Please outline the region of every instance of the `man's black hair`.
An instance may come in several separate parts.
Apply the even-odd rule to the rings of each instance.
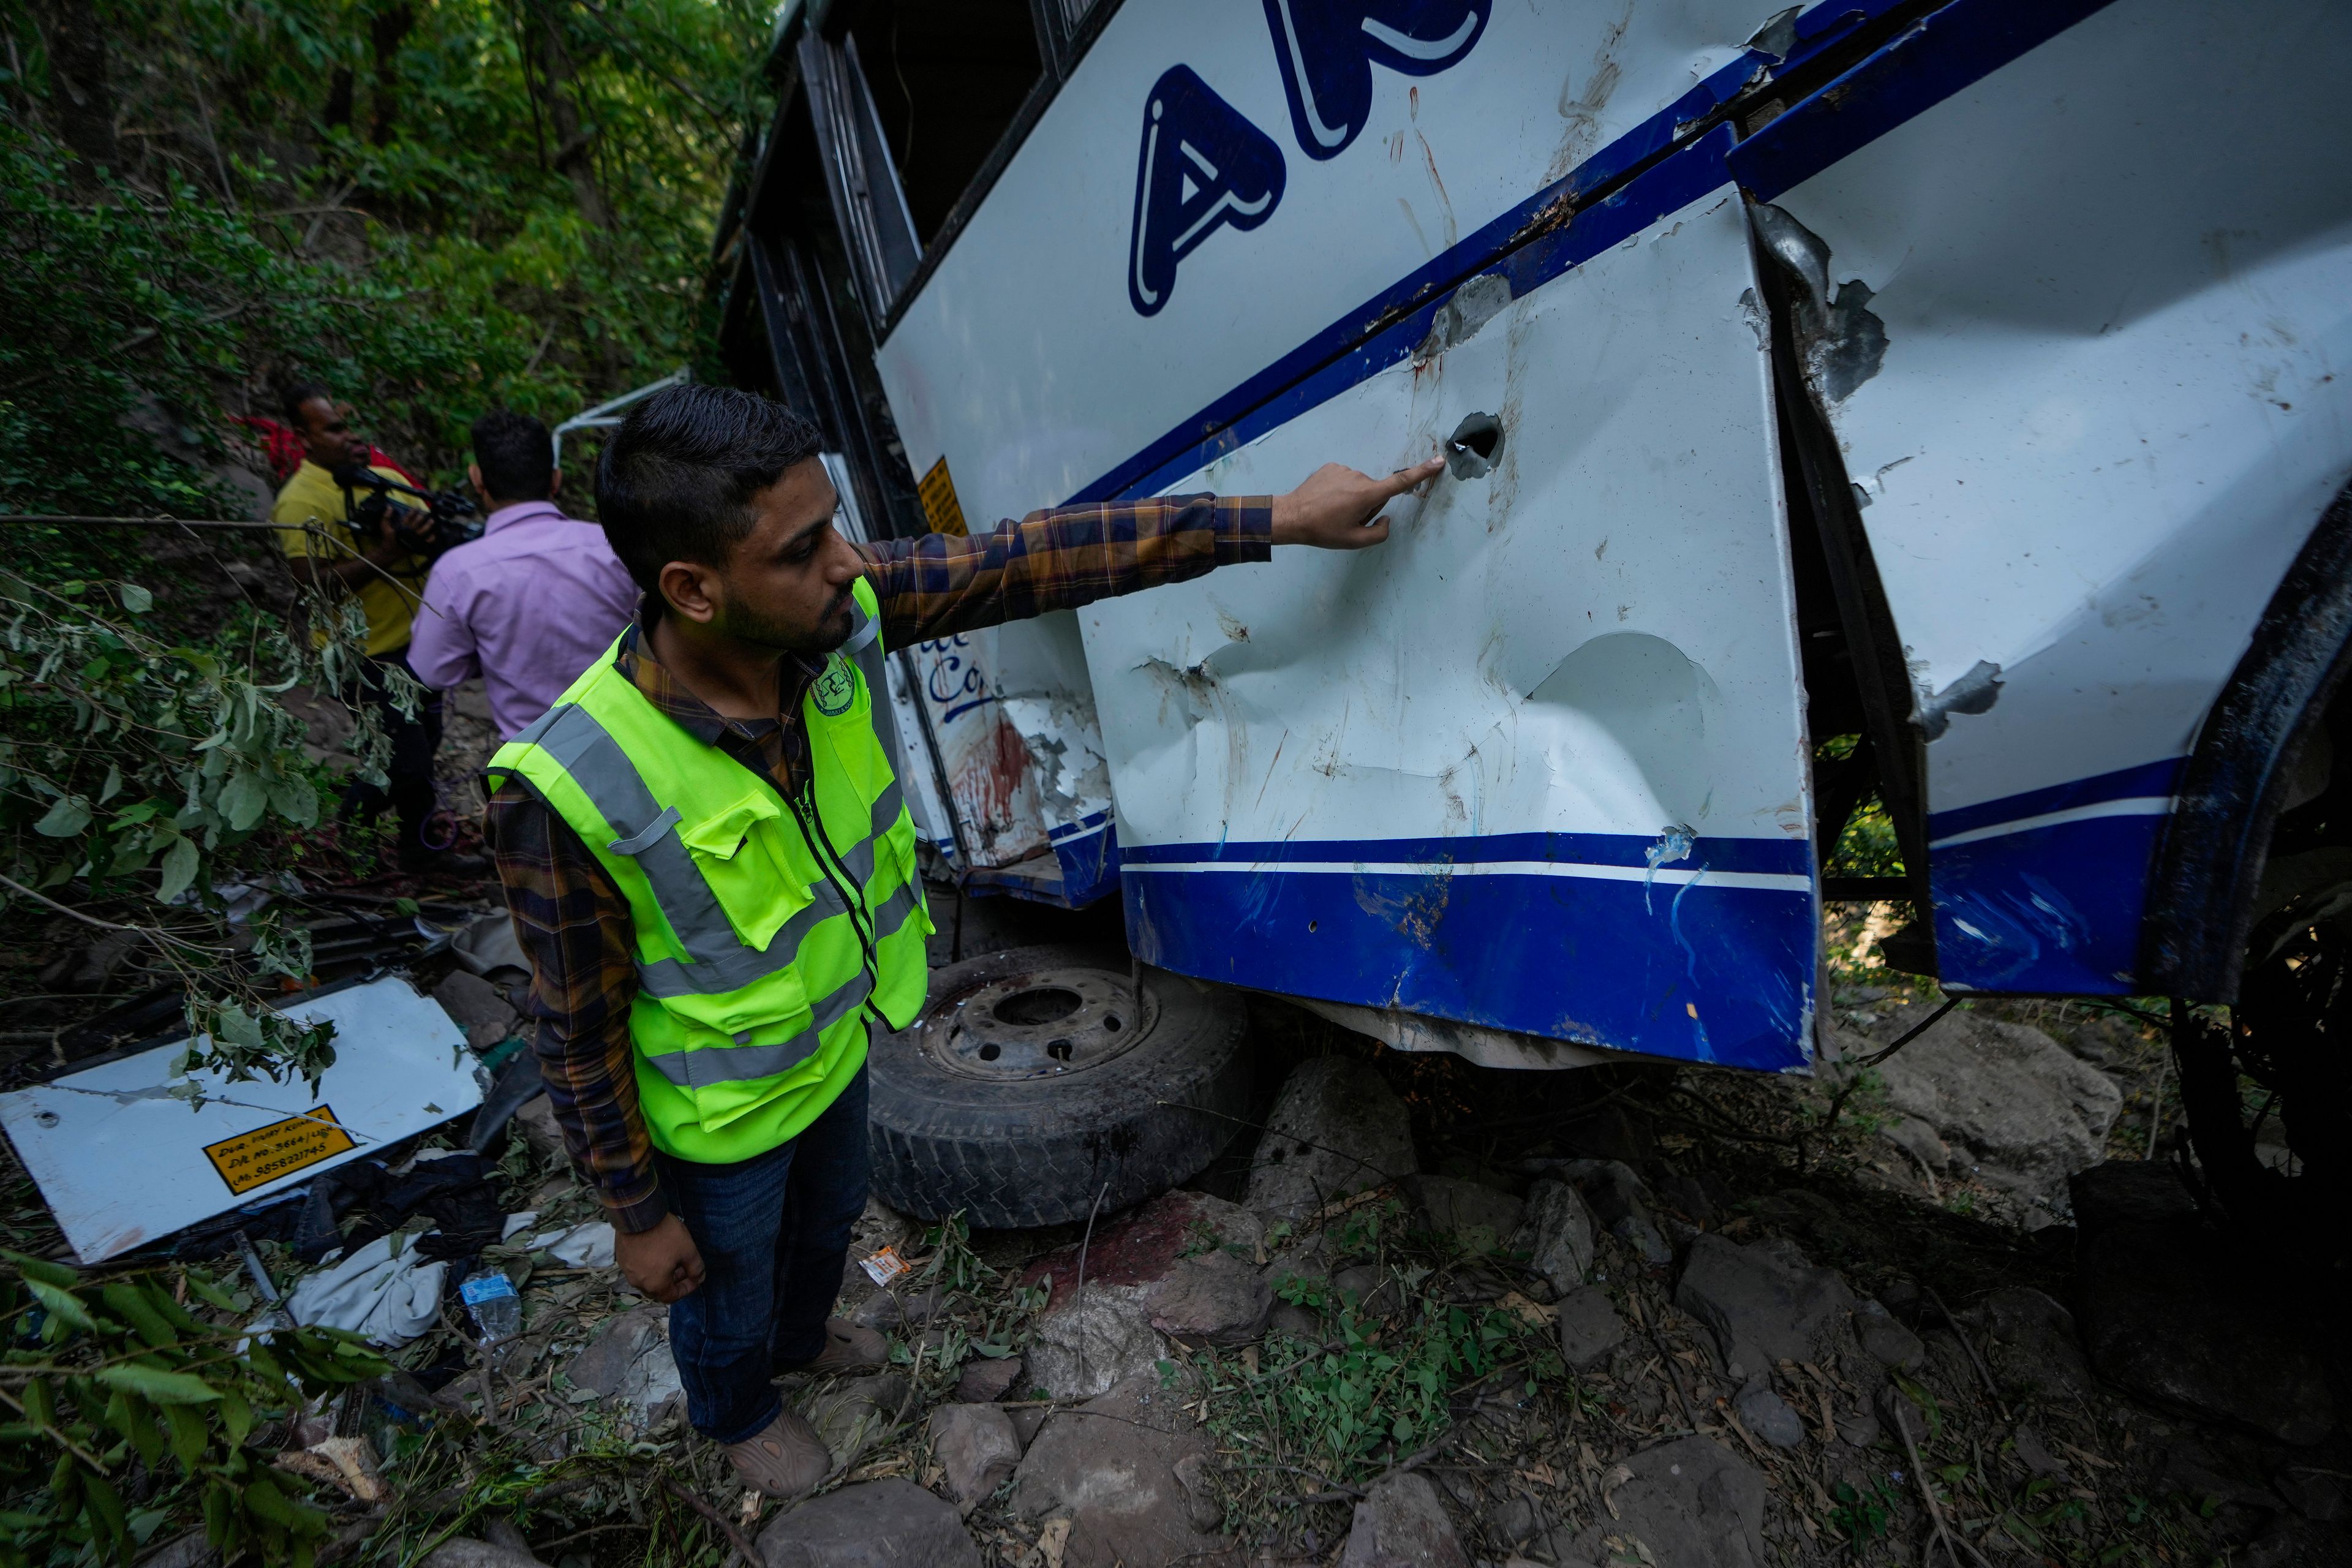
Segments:
[[[298,431],[307,433],[308,428],[302,410],[305,404],[314,399],[326,401],[331,408],[334,397],[329,388],[318,383],[304,381],[289,384],[283,391],[280,401],[280,410],[286,423]]]
[[[645,594],[648,624],[663,612],[657,575],[666,563],[680,559],[722,568],[753,525],[751,498],[822,450],[822,436],[813,423],[780,403],[742,390],[715,385],[688,384],[664,389],[635,406],[605,446],[597,468],[595,488],[599,514],[611,546]]]
[[[485,494],[501,502],[544,500],[551,496],[555,465],[552,441],[546,426],[539,419],[509,409],[496,409],[479,417],[471,427],[472,450]]]

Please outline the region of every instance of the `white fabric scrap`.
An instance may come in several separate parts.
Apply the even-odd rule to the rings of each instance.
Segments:
[[[592,1222],[533,1237],[533,1250],[546,1249],[559,1261],[571,1267],[599,1268],[614,1267],[615,1260],[615,1231],[610,1222]]]
[[[411,1237],[394,1233],[362,1247],[336,1265],[304,1279],[287,1299],[286,1306],[299,1323],[355,1331],[381,1348],[396,1348],[416,1338],[436,1321],[447,1262],[418,1258]]]

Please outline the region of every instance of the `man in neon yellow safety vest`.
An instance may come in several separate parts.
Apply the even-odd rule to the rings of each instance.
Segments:
[[[669,1335],[696,1430],[722,1444],[745,1483],[777,1497],[807,1491],[831,1468],[825,1446],[772,1386],[778,1373],[847,1371],[884,1360],[882,1337],[830,1316],[867,1188],[866,1056],[869,1029],[909,1024],[924,1001],[926,915],[910,820],[876,729],[875,698],[850,656],[871,645],[902,646],[1265,559],[1282,542],[1358,549],[1386,539],[1385,502],[1436,475],[1435,460],[1376,479],[1328,464],[1287,495],[1252,498],[1177,497],[1048,510],[971,539],[936,534],[855,545],[833,527],[838,502],[814,426],[777,403],[727,388],[684,385],[640,403],[606,446],[595,488],[606,537],[645,595],[637,619],[550,709],[492,759],[487,828],[519,938],[533,961],[537,1052],[559,1125],[616,1226],[616,1261],[637,1289],[672,1306]]]

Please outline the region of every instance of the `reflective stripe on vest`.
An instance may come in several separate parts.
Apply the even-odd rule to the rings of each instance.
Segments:
[[[499,750],[491,774],[527,779],[583,839],[629,904],[639,987],[629,1012],[642,1107],[656,1147],[686,1159],[720,1163],[751,1157],[796,1134],[831,1099],[862,1058],[866,1016],[899,1026],[921,1006],[929,922],[915,867],[916,835],[882,731],[888,714],[876,684],[842,649],[801,700],[811,743],[808,787],[786,798],[769,779],[665,718],[614,664],[625,640],[573,682],[554,709]],[[878,608],[863,581],[855,591],[859,621],[849,645],[878,644]]]
[[[667,959],[637,963],[641,984],[656,997],[723,994],[792,966],[803,937],[817,925],[849,908],[828,879],[812,884],[812,903],[788,919],[764,952],[743,945],[720,904],[675,832],[680,814],[660,808],[622,747],[584,708],[569,704],[551,710],[515,738],[515,743],[533,743],[560,763],[620,837],[605,847],[635,860],[672,930],[694,963]],[[872,807],[867,837],[837,857],[854,884],[862,889],[874,878],[875,843],[895,825],[905,808],[902,789],[894,778]],[[875,913],[876,940],[897,928],[915,901],[911,880]]]

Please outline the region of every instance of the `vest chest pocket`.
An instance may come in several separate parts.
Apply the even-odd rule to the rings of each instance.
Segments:
[[[726,915],[740,942],[762,952],[785,923],[813,900],[809,879],[794,870],[793,849],[799,832],[772,793],[758,790],[703,821],[681,826],[679,837]]]

